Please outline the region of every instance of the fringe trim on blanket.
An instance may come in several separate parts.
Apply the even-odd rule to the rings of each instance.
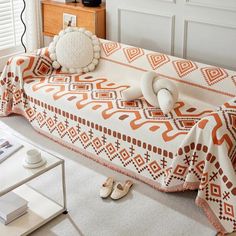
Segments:
[[[197,197],[195,201],[196,205],[201,208],[202,208],[211,224],[216,228],[218,232],[217,236],[223,236],[227,233],[226,232],[224,228],[219,221],[209,206],[207,202],[203,199],[199,197]]]

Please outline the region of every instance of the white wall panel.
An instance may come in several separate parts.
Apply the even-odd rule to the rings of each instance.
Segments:
[[[222,9],[225,10],[236,11],[235,0],[186,0],[186,2],[188,2],[190,4],[206,7]]]
[[[179,57],[183,57],[214,65],[217,65],[236,70],[236,0],[144,0],[106,0],[107,10],[107,38],[114,41],[119,41],[124,43],[174,55]]]
[[[215,65],[221,66],[233,69],[235,69],[236,55],[236,47],[232,47],[236,41],[236,27],[232,27],[227,25],[219,25],[203,22],[189,21],[185,21],[185,27],[184,52],[184,57],[192,60],[199,61],[210,64],[215,60]]]
[[[128,44],[139,47],[147,48],[152,50],[170,54],[173,53],[174,47],[173,41],[174,39],[174,16],[161,15],[142,12],[132,11],[131,10],[119,9],[118,34],[118,40],[123,43]],[[135,31],[134,28],[134,21],[135,23]],[[148,24],[148,29],[146,28]]]

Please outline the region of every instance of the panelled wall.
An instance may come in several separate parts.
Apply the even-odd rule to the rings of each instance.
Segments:
[[[128,44],[189,59],[223,67],[230,69],[236,70],[236,0],[106,0],[107,12],[107,38],[111,40],[117,41]]]

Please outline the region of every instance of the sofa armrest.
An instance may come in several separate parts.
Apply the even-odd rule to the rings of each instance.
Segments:
[[[1,84],[7,80],[12,79],[12,77],[16,77],[21,80],[24,81],[25,79],[40,76],[44,76],[52,73],[53,69],[52,64],[52,62],[49,56],[48,50],[47,48],[43,48],[29,54],[28,53],[15,56],[9,59],[4,69],[0,79],[1,80]]]
[[[23,90],[24,81],[31,78],[38,78],[46,76],[52,74],[53,71],[52,62],[49,56],[48,49],[44,48],[36,51],[30,54],[24,54],[10,58],[5,66],[0,78],[0,116],[5,116],[9,114],[14,110],[14,106],[21,100],[25,99],[24,88]]]

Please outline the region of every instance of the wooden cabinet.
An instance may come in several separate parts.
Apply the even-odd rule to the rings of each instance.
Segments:
[[[76,16],[76,27],[83,27],[95,34],[100,38],[106,38],[106,26],[105,19],[106,21],[105,5],[103,4],[99,7],[86,7],[82,5],[84,4],[78,3],[62,3],[54,1],[48,0],[43,0],[42,3],[43,25],[43,32],[45,36],[53,36],[59,33],[59,31],[63,29],[63,13],[71,14]]]

